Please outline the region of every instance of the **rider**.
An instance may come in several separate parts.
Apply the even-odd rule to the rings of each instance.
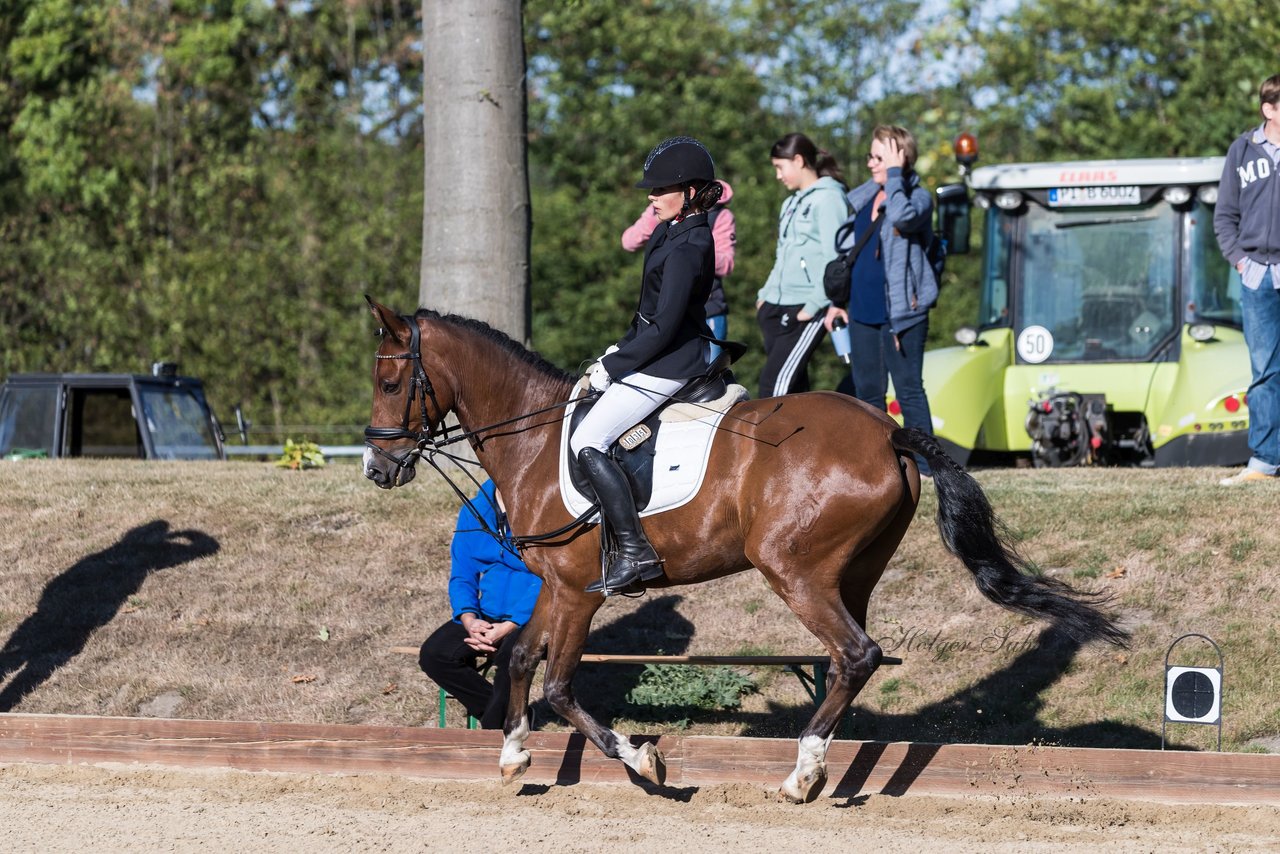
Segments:
[[[661,561],[644,533],[628,480],[618,464],[608,456],[609,447],[626,431],[655,410],[690,380],[706,373],[709,350],[704,309],[715,275],[714,245],[706,214],[722,195],[711,156],[703,145],[690,137],[675,137],[659,143],[648,155],[638,188],[649,189],[648,197],[659,220],[646,248],[639,303],[627,333],[588,370],[592,390],[604,393],[574,431],[569,446],[596,493],[600,510],[615,534],[619,552],[612,555],[603,579],[587,587],[587,592],[618,590],[663,576]]]

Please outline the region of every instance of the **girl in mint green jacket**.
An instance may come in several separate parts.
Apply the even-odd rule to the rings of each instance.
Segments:
[[[759,397],[768,397],[809,390],[807,363],[824,335],[823,321],[828,303],[823,286],[823,276],[827,263],[836,257],[835,232],[849,215],[840,169],[834,158],[801,133],[791,133],[777,141],[770,152],[777,179],[793,193],[783,204],[780,212],[777,251],[774,268],[757,296],[757,318],[764,340],[766,359],[760,380]]]

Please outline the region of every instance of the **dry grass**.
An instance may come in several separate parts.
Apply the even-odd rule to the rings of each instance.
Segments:
[[[0,465],[0,643],[0,709],[35,712],[434,726],[436,695],[411,656],[392,654],[390,646],[416,644],[447,616],[448,544],[457,507],[447,490],[427,476],[391,493],[375,489],[349,464],[301,474],[255,463],[165,464],[83,461],[32,461]],[[1239,751],[1280,735],[1274,554],[1280,553],[1280,488],[1219,489],[1216,470],[1023,472],[985,471],[978,475],[1029,557],[1045,572],[1080,586],[1109,586],[1135,640],[1131,651],[1077,646],[982,600],[962,567],[943,550],[934,528],[932,491],[872,601],[870,633],[905,664],[878,672],[860,697],[850,734],[863,738],[1148,747],[1160,745],[1164,653],[1174,636],[1199,631],[1219,641],[1226,656],[1225,747]],[[755,573],[606,605],[597,619],[591,652],[820,653],[820,648]],[[794,737],[811,711],[805,694],[789,675],[758,670],[762,691],[736,712],[695,718],[689,732]],[[575,686],[587,707],[634,730],[663,731],[666,725],[625,705],[639,670],[583,667]],[[1169,729],[1180,745],[1210,746],[1216,731],[1184,726]],[[1174,663],[1209,663],[1196,646],[1184,646]]]

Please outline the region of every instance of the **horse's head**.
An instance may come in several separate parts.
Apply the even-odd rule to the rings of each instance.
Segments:
[[[420,321],[412,317],[402,317],[365,296],[380,327],[381,343],[376,354],[373,372],[374,392],[370,426],[365,429],[366,447],[363,458],[364,474],[385,490],[405,484],[414,479],[414,466],[420,453],[434,438],[452,404],[449,389],[434,385],[423,358]]]

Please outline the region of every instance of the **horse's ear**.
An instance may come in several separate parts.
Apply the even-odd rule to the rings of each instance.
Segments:
[[[376,302],[367,295],[364,296],[375,319],[379,324],[383,335],[389,336],[394,340],[401,343],[407,343],[410,339],[410,331],[406,322],[392,310]]]

